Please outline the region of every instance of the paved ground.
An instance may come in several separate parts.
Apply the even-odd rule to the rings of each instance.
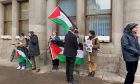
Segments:
[[[0,84],[67,84],[67,82],[65,80],[65,73],[61,72],[52,72],[40,74],[34,74],[28,71],[19,71],[14,68],[10,67],[8,67],[0,66]],[[100,80],[102,79],[94,78],[85,77],[76,76],[74,77],[80,81],[79,84],[111,84],[109,83],[105,83],[107,82]]]

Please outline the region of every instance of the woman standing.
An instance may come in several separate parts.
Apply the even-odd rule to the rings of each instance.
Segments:
[[[17,49],[23,51],[21,52],[27,53],[25,52],[26,48],[26,43],[27,45],[26,40],[23,33],[22,33],[18,36],[20,36],[16,44]],[[21,62],[19,63],[19,67],[16,68],[19,69],[24,70],[26,67],[26,61]]]
[[[89,30],[89,36],[88,41],[89,39],[92,43],[92,47],[91,45],[92,49],[92,52],[88,52],[88,60],[89,72],[88,76],[93,77],[95,76],[96,66],[96,59],[98,50],[100,47],[99,41],[95,34],[95,32],[91,30],[90,32]]]
[[[135,79],[135,74],[137,70],[138,63],[140,54],[140,46],[138,40],[137,31],[138,33],[138,24],[135,23],[131,23],[127,25],[124,29],[124,33],[121,39],[121,44],[123,56],[124,60],[126,64],[127,73],[124,84],[133,84]]]
[[[57,36],[57,32],[53,32],[52,36],[50,36],[49,42],[50,44],[50,40],[51,41],[58,46],[60,45],[60,39],[58,35]],[[52,66],[53,64],[52,70],[58,70],[59,68],[59,59],[55,59],[53,60],[52,58]],[[51,49],[49,48],[48,48],[49,50]]]

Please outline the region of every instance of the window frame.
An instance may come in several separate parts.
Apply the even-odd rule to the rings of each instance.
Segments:
[[[19,29],[18,29],[19,31],[18,32],[20,34],[20,33],[23,33],[22,29],[23,30],[22,24],[23,25],[23,23],[25,21],[25,22],[28,21],[28,23],[29,23],[29,16],[28,19],[23,19],[21,18],[22,17],[22,14],[21,13],[23,13],[21,12],[21,8],[22,6],[21,6],[23,3],[28,3],[28,5],[29,5],[29,0],[19,1]],[[28,9],[29,9],[29,6],[28,6]],[[29,13],[29,12],[28,13]],[[28,25],[29,25],[29,24]]]
[[[12,3],[3,4],[4,5],[4,23],[3,24],[4,24],[4,28],[3,28],[3,35],[12,35],[12,31],[10,31],[11,32],[10,34],[8,34],[7,26],[8,26],[7,23],[10,23],[11,22],[11,28],[12,28]],[[8,5],[11,5],[11,20],[7,20],[7,7]],[[12,29],[11,30],[12,30]]]
[[[87,14],[87,0],[85,2],[85,29],[86,27],[85,32],[85,35],[87,35],[87,31],[89,30],[87,27],[88,26],[87,21],[87,17],[90,16],[95,16],[106,15],[110,15],[110,35],[109,33],[110,38],[109,42],[112,42],[112,2],[114,1],[111,0],[110,4],[111,6],[110,13],[105,13],[91,14]]]

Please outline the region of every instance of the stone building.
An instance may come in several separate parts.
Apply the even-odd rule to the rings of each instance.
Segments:
[[[42,59],[45,59],[46,55],[47,42],[49,38],[49,37],[53,31],[58,31],[59,35],[64,36],[66,33],[63,28],[62,28],[51,21],[47,18],[47,17],[54,9],[58,4],[62,9],[77,26],[80,34],[83,38],[84,40],[84,36],[88,35],[88,31],[92,29],[95,30],[96,34],[99,36],[101,43],[101,48],[99,52],[97,64],[98,68],[98,71],[106,72],[117,73],[124,77],[126,73],[124,64],[122,58],[120,43],[120,37],[121,39],[123,29],[126,24],[131,22],[135,22],[139,23],[140,21],[140,10],[139,6],[140,4],[140,0],[60,0],[59,4],[54,0],[0,0],[0,54],[0,59],[9,59],[9,57],[11,53],[11,51],[14,47],[15,46],[11,45],[15,40],[15,38],[18,34],[22,32],[26,34],[27,35],[29,31],[33,31],[38,35],[40,44],[41,54]],[[139,65],[138,71],[136,77],[137,82],[140,82],[140,67]]]

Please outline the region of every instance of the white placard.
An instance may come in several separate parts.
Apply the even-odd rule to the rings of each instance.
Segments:
[[[92,52],[92,48],[93,44],[92,46],[92,41],[90,40],[86,40],[86,51],[88,52]]]

